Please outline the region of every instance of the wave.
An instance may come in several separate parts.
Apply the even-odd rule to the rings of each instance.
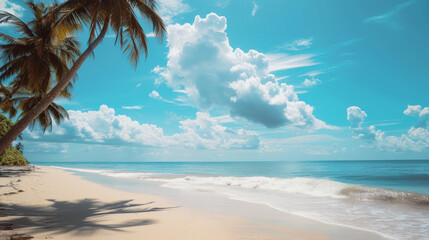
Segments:
[[[303,194],[318,197],[328,197],[338,199],[346,199],[364,201],[380,201],[392,203],[415,204],[429,207],[429,195],[394,190],[382,188],[359,185],[349,184],[326,179],[308,178],[304,177],[288,178],[278,178],[258,176],[252,177],[236,177],[228,176],[218,177],[196,176],[184,176],[179,174],[165,173],[157,173],[127,172],[111,170],[99,170],[59,167],[55,167],[60,169],[88,173],[98,174],[111,177],[133,179],[159,182],[166,187],[184,189],[194,191],[217,191],[212,187],[233,187],[238,188],[284,192],[292,194]]]
[[[132,172],[128,172],[112,170],[102,170],[88,169],[72,168],[64,167],[50,166],[52,167],[64,170],[79,172],[88,173],[98,174],[100,175],[119,178],[133,179],[144,180],[150,180],[154,178],[165,178],[165,179],[178,177],[183,175],[168,173],[154,173]]]
[[[380,201],[394,203],[414,204],[429,207],[429,196],[427,195],[416,193],[400,191],[393,190],[382,188],[370,187],[355,185],[357,186],[353,186],[347,187],[341,190],[341,193],[349,198],[357,200],[366,201],[372,200],[375,201]]]
[[[304,194],[319,197],[344,198],[363,201],[380,201],[394,203],[416,204],[418,205],[429,206],[429,196],[423,194],[408,192],[393,190],[382,188],[357,185],[343,183],[326,179],[307,178],[301,177],[287,179],[283,178],[257,177],[205,177],[185,176],[187,177],[167,180],[158,180],[167,182],[164,186],[176,188],[193,188],[198,187],[199,192],[205,186],[215,185],[216,186],[226,186],[239,187],[247,189],[254,189],[278,191],[296,194]]]
[[[224,186],[239,187],[247,189],[254,189],[280,191],[291,193],[312,195],[318,197],[327,197],[340,198],[345,197],[339,192],[349,185],[342,183],[324,179],[304,178],[294,178],[288,179],[282,178],[260,177],[208,177],[186,176],[186,177],[167,180],[163,179],[153,179],[151,180],[167,182],[164,186],[176,188],[186,188],[199,187],[200,189],[206,186]]]

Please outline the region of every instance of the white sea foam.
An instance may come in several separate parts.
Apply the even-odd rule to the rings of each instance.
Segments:
[[[239,187],[247,189],[254,189],[280,191],[291,193],[295,193],[306,194],[318,197],[324,197],[341,198],[346,197],[340,191],[348,186],[348,184],[338,182],[324,179],[306,178],[298,177],[300,178],[292,178],[288,179],[282,178],[258,177],[207,177],[187,176],[182,178],[168,179],[150,179],[167,182],[163,186],[186,189],[187,188],[192,189],[196,187],[200,189],[204,187],[217,186],[228,186]]]
[[[326,179],[308,178],[301,177],[291,178],[276,178],[259,176],[251,177],[234,177],[230,176],[218,177],[184,176],[179,174],[163,173],[124,172],[123,171],[107,170],[83,169],[77,168],[55,167],[60,169],[81,172],[98,174],[111,177],[144,180],[162,182],[165,187],[177,188],[190,190],[203,191],[214,191],[214,186],[228,186],[249,189],[270,190],[290,193],[310,195],[316,197],[349,198],[356,200],[367,201],[385,201],[397,203],[403,203],[424,205],[429,206],[429,196],[421,194],[359,185],[348,184]]]
[[[60,167],[52,166],[55,168],[71,171],[87,173],[92,173],[101,175],[106,176],[120,178],[132,179],[145,180],[150,180],[154,178],[173,178],[181,175],[166,173],[154,173],[132,172],[127,172],[111,170],[104,170],[86,169],[74,168]]]

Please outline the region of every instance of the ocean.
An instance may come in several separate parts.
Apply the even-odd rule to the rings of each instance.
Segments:
[[[188,192],[197,192],[214,193],[231,199],[265,205],[280,211],[323,222],[374,232],[391,239],[429,239],[429,160],[396,160],[394,161],[336,161],[232,162],[68,162],[39,162],[35,165],[53,166],[71,171],[139,181],[155,183],[164,188],[173,188]]]

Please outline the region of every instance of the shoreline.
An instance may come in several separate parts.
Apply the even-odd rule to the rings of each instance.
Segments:
[[[172,203],[171,199],[158,196],[123,191],[104,186],[84,179],[69,172],[48,167],[36,166],[35,170],[27,174],[0,178],[0,198],[1,202],[0,219],[1,230],[0,239],[8,239],[6,235],[19,234],[26,234],[37,239],[73,239],[77,237],[87,239],[226,239],[331,239],[324,236],[297,229],[279,226],[228,215],[212,213],[198,209],[183,208]]]
[[[97,182],[105,186],[118,189],[126,189],[126,191],[161,196],[171,200],[180,205],[191,210],[199,209],[200,211],[237,217],[259,223],[278,226],[276,227],[290,228],[319,235],[321,240],[323,236],[332,239],[341,240],[345,239],[354,240],[366,239],[381,240],[394,240],[395,238],[390,237],[376,231],[342,224],[322,221],[297,214],[293,214],[264,203],[253,202],[241,199],[236,199],[213,193],[204,191],[191,192],[170,188],[161,187],[160,185],[149,181],[107,176],[96,173],[91,170],[79,171],[68,168],[58,167],[60,169],[64,169],[84,178],[92,182]],[[141,186],[145,186],[143,190],[139,190]],[[252,209],[250,215],[248,209]]]

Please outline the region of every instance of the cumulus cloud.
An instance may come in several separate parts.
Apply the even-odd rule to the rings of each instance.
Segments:
[[[429,148],[429,131],[428,127],[429,119],[429,107],[422,108],[419,104],[414,106],[410,105],[404,112],[405,115],[417,117],[419,118],[419,122],[410,128],[407,133],[400,136],[389,136],[384,132],[376,129],[374,125],[367,127],[362,127],[362,123],[367,116],[367,114],[358,107],[354,106],[347,108],[347,118],[351,124],[351,128],[355,137],[369,141],[378,149],[382,150],[405,151],[422,151]]]
[[[150,97],[154,99],[161,99],[161,97],[159,93],[160,92],[158,92],[154,90],[149,94],[149,98]]]
[[[352,130],[353,129],[360,129],[362,124],[364,120],[367,116],[367,114],[358,107],[356,106],[352,106],[347,109],[347,120],[350,121]]]
[[[316,78],[311,78],[313,79],[305,79],[302,85],[305,87],[311,87],[319,84],[320,82],[321,84],[321,80],[320,80]]]
[[[419,122],[416,125],[416,127],[423,128],[429,128],[429,107],[422,108],[422,106],[420,105],[409,105],[405,111],[404,112],[405,115],[410,116],[417,117],[419,118]]]
[[[26,130],[25,135],[25,139],[30,141],[51,142],[65,142],[116,145],[133,145],[161,147],[173,146],[212,149],[257,149],[259,146],[259,137],[255,132],[247,131],[242,129],[236,130],[229,129],[219,124],[218,120],[207,113],[198,112],[195,119],[188,119],[180,122],[181,133],[177,133],[173,135],[165,135],[162,128],[151,124],[141,124],[124,115],[116,115],[114,109],[103,104],[98,111],[89,111],[85,112],[72,110],[68,111],[70,118],[60,125],[54,126],[52,132],[43,133],[37,129],[31,132]]]
[[[1,11],[5,11],[13,14],[18,17],[21,16],[24,9],[23,7],[17,4],[16,4],[9,0],[0,0],[0,9]]]
[[[158,12],[166,24],[169,24],[173,22],[174,17],[181,14],[186,13],[191,11],[191,7],[183,1],[181,0],[160,0],[158,1],[159,5]]]
[[[305,39],[300,39],[296,40],[291,43],[287,43],[282,47],[288,50],[295,51],[303,50],[311,47],[313,39],[312,38],[309,38]]]
[[[262,53],[252,50],[245,52],[238,48],[234,49],[229,45],[229,41],[225,31],[227,27],[227,18],[211,13],[204,18],[197,16],[192,24],[187,23],[182,25],[177,24],[168,26],[168,62],[166,67],[157,67],[152,71],[163,77],[166,84],[178,92],[182,92],[195,102],[200,109],[208,110],[215,106],[226,107],[233,117],[238,116],[269,127],[292,126],[311,129],[328,128],[326,124],[313,116],[313,107],[300,100],[294,91],[294,87],[285,83],[279,83],[270,72],[271,59]],[[271,55],[270,57],[284,62],[288,60],[289,68],[299,67],[292,56],[279,55]],[[281,67],[275,65],[276,69]]]

